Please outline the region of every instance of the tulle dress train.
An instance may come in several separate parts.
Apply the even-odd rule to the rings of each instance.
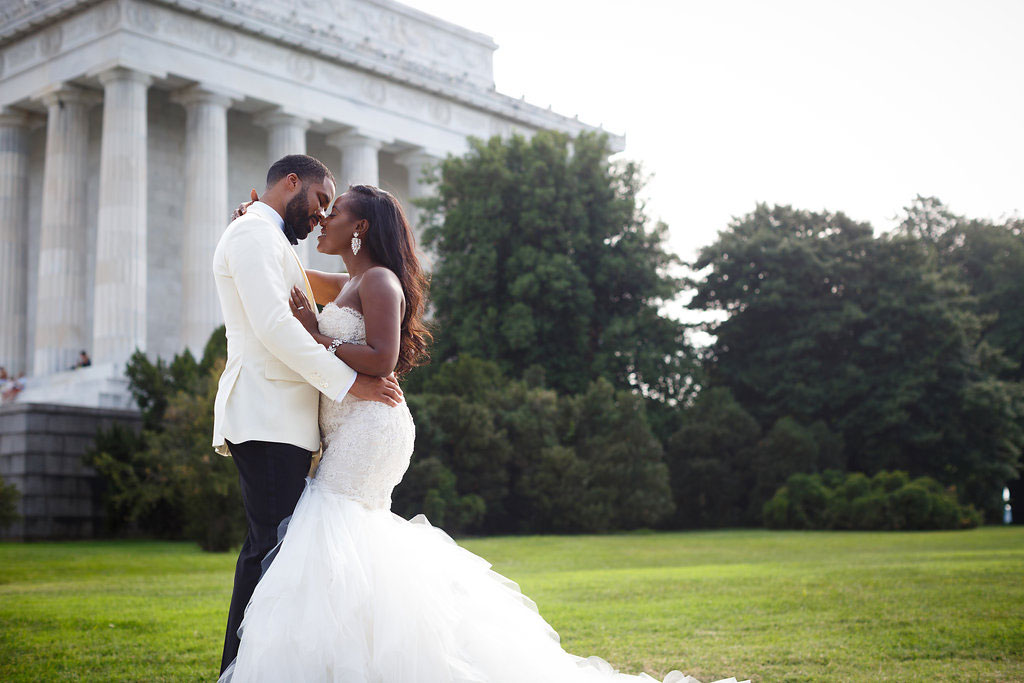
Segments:
[[[599,657],[583,658],[563,651],[557,634],[514,582],[493,571],[489,562],[458,546],[445,532],[432,526],[422,514],[408,521],[390,512],[390,494],[408,468],[415,430],[407,406],[392,408],[346,396],[339,402],[321,401],[321,424],[326,449],[315,477],[308,479],[274,557],[254,591],[240,627],[241,643],[237,657],[219,680],[245,682],[324,681],[354,683],[621,683],[656,680],[649,676],[620,674]],[[327,305],[319,322],[324,333],[356,343],[366,343],[362,317],[352,309]],[[664,683],[697,683],[676,670],[664,678]]]

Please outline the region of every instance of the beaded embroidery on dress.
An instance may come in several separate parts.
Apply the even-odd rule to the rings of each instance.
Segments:
[[[348,395],[337,401],[332,401],[321,395],[319,415],[324,451],[315,479],[334,491],[359,502],[370,509],[391,509],[391,491],[401,480],[409,464],[415,433],[413,421],[406,404],[393,408],[382,403],[363,401]],[[322,333],[347,343],[365,344],[365,324],[361,314],[349,307],[339,307],[330,302],[323,310],[319,321]]]
[[[656,680],[650,677],[620,674],[598,656],[585,659],[563,651],[557,635],[515,583],[491,570],[489,562],[463,549],[421,514],[409,521],[390,512],[391,493],[409,466],[415,431],[407,405],[392,407],[347,396],[336,402],[321,397],[320,418],[325,450],[315,478],[309,478],[269,565],[250,599],[239,632],[241,642],[237,657],[219,681],[330,681],[343,683],[631,683]],[[323,333],[350,343],[366,343],[363,317],[353,309],[327,304],[318,320]],[[699,683],[675,670],[664,678],[664,683]]]

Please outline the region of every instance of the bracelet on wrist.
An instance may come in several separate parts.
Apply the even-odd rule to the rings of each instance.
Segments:
[[[333,356],[337,349],[342,343],[341,339],[335,338],[331,340],[331,344],[326,348]]]

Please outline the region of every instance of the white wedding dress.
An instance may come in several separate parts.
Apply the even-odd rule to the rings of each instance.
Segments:
[[[320,418],[325,450],[314,479],[308,477],[275,556],[255,589],[241,624],[241,643],[236,660],[226,670],[220,681],[387,683],[569,683],[654,681],[652,677],[617,674],[603,659],[577,657],[561,649],[558,636],[515,583],[492,571],[488,562],[462,548],[420,515],[408,521],[390,512],[391,493],[408,468],[416,429],[406,404],[394,408],[348,396],[334,403],[321,397]],[[322,333],[353,343],[366,343],[363,317],[353,309],[328,303],[319,319]],[[664,679],[666,683],[697,682],[675,670]]]

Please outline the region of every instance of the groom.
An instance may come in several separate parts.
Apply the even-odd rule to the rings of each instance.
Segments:
[[[215,399],[213,445],[219,454],[234,457],[249,529],[237,562],[220,672],[235,658],[239,646],[238,627],[261,572],[261,559],[276,545],[278,524],[292,512],[303,489],[313,453],[320,449],[318,410],[320,393],[335,401],[347,392],[359,398],[397,405],[402,393],[393,378],[379,378],[356,373],[312,338],[289,310],[289,294],[295,285],[305,290],[311,303],[314,299],[302,266],[291,246],[311,233],[336,193],[335,179],[325,165],[308,155],[289,155],[274,163],[268,171],[264,196],[226,228],[214,253],[213,270],[226,328],[228,356]]]

